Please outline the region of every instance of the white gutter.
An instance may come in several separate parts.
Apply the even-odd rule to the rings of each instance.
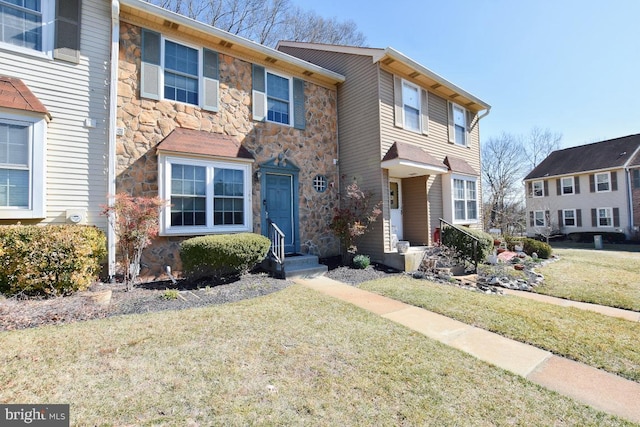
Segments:
[[[260,44],[251,40],[238,36],[212,26],[162,8],[141,0],[120,0],[120,4],[125,5],[183,25],[236,44],[242,45],[255,51],[270,57],[296,66],[339,82],[345,82],[345,77],[340,74],[295,57]]]
[[[109,206],[113,206],[114,198],[116,191],[116,136],[117,114],[117,96],[118,72],[120,17],[120,4],[119,0],[112,0],[111,9],[111,41],[110,72],[109,107],[108,148],[108,157],[107,161],[108,165],[108,184],[107,193]],[[107,227],[108,261],[108,272],[110,280],[115,277],[116,257],[116,237],[112,219],[110,215]]]

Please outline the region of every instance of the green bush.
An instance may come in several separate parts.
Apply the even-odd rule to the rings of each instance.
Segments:
[[[522,245],[524,250],[524,242],[523,244],[524,239],[523,237],[509,236],[505,236],[504,239],[507,245],[507,249],[510,251],[515,251],[515,246],[518,245]]]
[[[462,258],[469,262],[473,262],[474,258],[473,247],[473,239],[465,233],[459,232],[457,228],[448,226],[442,230],[442,244],[457,251]],[[493,236],[480,230],[472,229],[464,227],[459,228],[479,240],[478,247],[477,259],[479,263],[484,261],[488,255],[492,252],[494,245],[494,240]]]
[[[370,264],[370,257],[366,255],[356,255],[353,259],[352,263],[353,263],[354,268],[359,269],[366,269]]]
[[[21,294],[25,296],[52,296],[67,295],[77,291],[87,289],[96,278],[100,270],[101,263],[106,257],[106,239],[104,233],[95,227],[71,225],[51,225],[47,226],[25,225],[12,225],[10,226],[0,226],[0,293],[8,295]]]
[[[547,259],[551,256],[552,250],[551,246],[544,242],[529,238],[525,238],[523,241],[523,250],[527,255],[531,256],[535,252],[539,258]]]
[[[223,277],[243,274],[251,269],[265,258],[270,246],[270,240],[266,237],[251,233],[240,233],[238,234],[216,235],[200,236],[183,241],[180,248],[180,255],[183,265],[183,274],[189,279],[193,280],[205,277]]]

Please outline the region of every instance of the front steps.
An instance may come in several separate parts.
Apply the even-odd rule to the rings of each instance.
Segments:
[[[284,263],[283,266],[278,265],[274,260],[270,259],[265,260],[262,265],[264,268],[285,279],[289,279],[297,277],[313,277],[320,276],[328,271],[328,266],[319,263],[319,259],[316,255],[300,254],[294,254],[292,255],[285,255]]]

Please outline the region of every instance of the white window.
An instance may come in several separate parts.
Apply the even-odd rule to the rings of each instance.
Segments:
[[[606,192],[610,191],[610,174],[609,172],[605,172],[603,173],[599,173],[595,175],[595,178],[596,192]]]
[[[0,0],[0,43],[4,48],[31,53],[35,51],[48,54],[52,51],[54,31],[53,18],[55,3],[51,1],[33,0]]]
[[[478,218],[476,180],[469,178],[453,178],[453,185],[454,222],[462,222],[477,221]]]
[[[165,40],[164,47],[164,98],[194,105],[199,105],[199,50],[167,40]]]
[[[451,102],[448,102],[448,124],[449,142],[453,143],[457,145],[466,146],[468,145],[467,136],[468,127],[467,118],[467,110],[461,106]]]
[[[267,121],[284,124],[290,124],[290,118],[291,114],[290,110],[292,102],[291,96],[293,92],[291,85],[291,79],[280,75],[274,74],[270,72],[266,72],[266,85],[267,107]]]
[[[546,220],[545,211],[535,211],[534,214],[534,225],[537,227],[545,227],[546,225]]]
[[[574,177],[566,177],[561,179],[561,190],[562,190],[561,194],[564,195],[574,194]]]
[[[222,232],[230,232],[251,231],[251,167],[249,163],[236,162],[212,161],[168,156],[161,154],[159,159],[160,197],[170,200],[171,208],[164,211],[161,220],[161,233],[165,235],[186,235]]]
[[[543,197],[544,195],[544,188],[543,181],[534,181],[532,185],[533,189],[533,197]]]
[[[613,226],[613,217],[611,208],[597,208],[597,227],[609,227]]]
[[[1,115],[0,120],[0,219],[43,218],[45,214],[44,189],[45,183],[44,160],[46,129],[44,119],[39,119],[28,116],[12,115]]]
[[[567,227],[576,226],[576,211],[573,209],[565,209],[567,210],[563,210],[563,222],[564,226],[569,226]]]
[[[421,132],[421,109],[420,92],[418,87],[408,82],[403,81],[402,86],[403,115],[404,121],[404,128],[410,130],[417,132]]]

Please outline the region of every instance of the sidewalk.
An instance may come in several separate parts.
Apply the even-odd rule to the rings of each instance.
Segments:
[[[324,277],[293,279],[298,283],[325,294],[350,303],[414,330],[426,336],[463,351],[484,361],[519,375],[533,382],[603,411],[640,424],[640,384],[574,361],[552,355],[551,353],[460,322],[444,316],[382,296]]]

